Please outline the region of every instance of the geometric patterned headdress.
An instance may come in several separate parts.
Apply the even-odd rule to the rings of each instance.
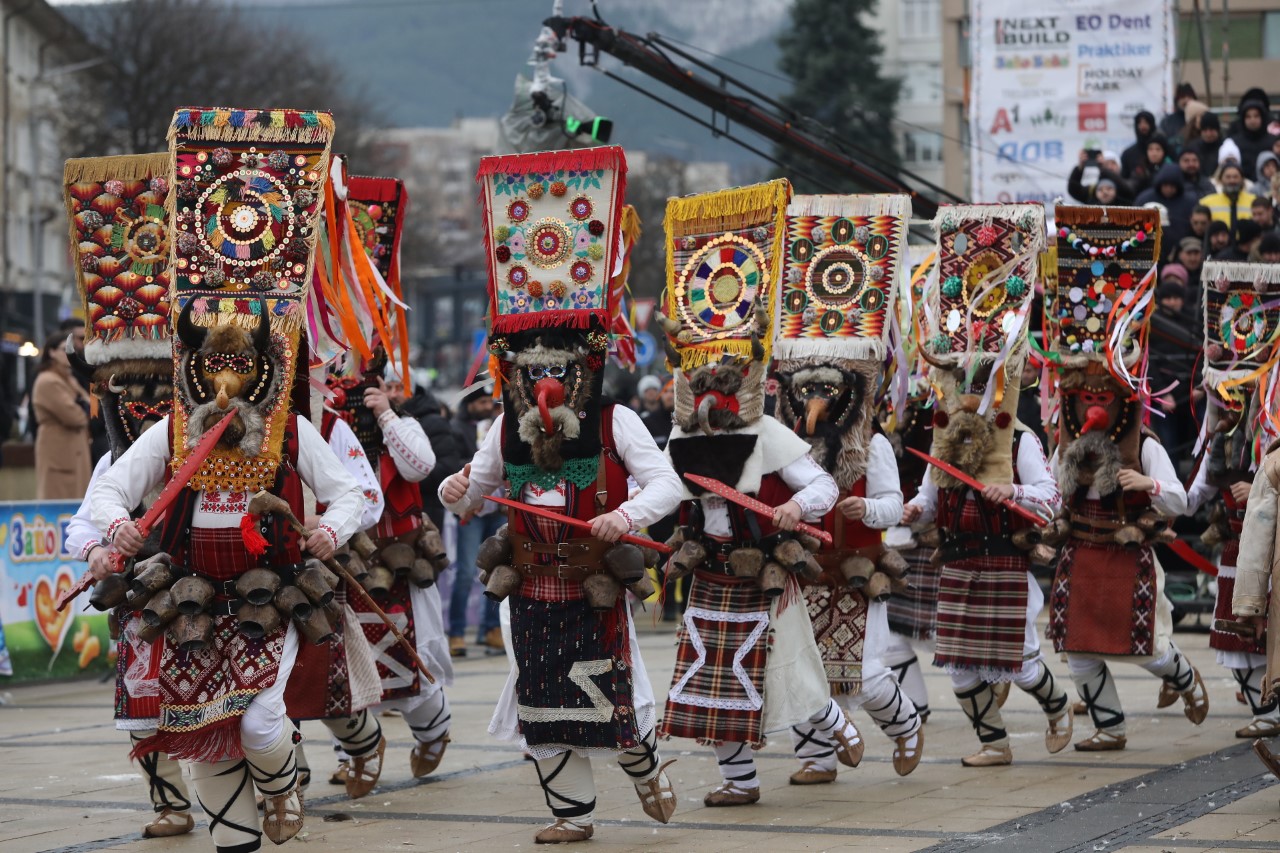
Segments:
[[[193,107],[176,111],[169,134],[173,189],[169,222],[172,234],[173,312],[176,318],[190,305],[190,319],[202,328],[229,323],[251,331],[258,328],[264,308],[272,337],[268,355],[282,381],[272,399],[261,402],[268,410],[264,442],[258,455],[247,459],[239,450],[214,452],[192,481],[193,487],[254,491],[272,486],[279,463],[305,314],[305,303],[312,281],[319,221],[329,170],[329,156],[334,124],[327,112]],[[178,382],[174,413],[176,435],[185,436],[192,401],[184,399]],[[179,466],[188,452],[186,441],[175,441],[173,465]],[[188,351],[178,335],[174,335],[174,360],[180,364]]]
[[[906,195],[795,196],[787,207],[786,220],[787,244],[779,289],[779,309],[773,355],[779,360],[812,357],[884,360],[906,248],[906,228],[910,213],[910,199]]]
[[[680,328],[670,340],[680,358],[676,366],[685,373],[727,355],[752,359],[754,346],[764,347],[764,364],[768,363],[774,339],[770,326],[762,331],[754,310],[758,304],[771,325],[775,290],[783,266],[786,231],[786,212],[792,189],[788,181],[781,179],[754,185],[668,200],[664,225],[667,243],[667,288],[663,310],[671,329]]]
[[[71,248],[86,318],[85,361],[96,366],[123,359],[170,359],[169,279],[169,245],[165,207],[168,185],[169,159],[166,153],[71,159],[64,166],[64,196],[69,219]]]

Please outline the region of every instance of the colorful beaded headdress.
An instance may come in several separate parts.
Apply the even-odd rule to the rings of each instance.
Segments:
[[[122,359],[162,359],[167,362],[171,356],[169,306],[169,245],[165,206],[168,190],[169,156],[164,153],[144,155],[128,155],[67,160],[64,170],[64,194],[70,227],[70,242],[85,313],[86,327],[85,360],[96,367]]]
[[[796,196],[786,209],[786,249],[782,277],[778,286],[780,304],[774,346],[776,359],[788,359],[815,356],[881,360],[885,357],[905,248],[906,225],[911,211],[908,196]]]
[[[626,161],[620,146],[601,147],[482,158],[477,174],[484,214],[484,232],[489,274],[491,347],[504,335],[531,329],[555,327],[597,331],[606,336],[620,307],[620,295],[609,288],[621,252],[618,238],[626,178]]]
[[[790,183],[782,179],[750,186],[670,199],[667,205],[664,225],[667,243],[667,286],[663,312],[670,322],[680,328],[671,341],[680,359],[675,366],[686,372],[727,355],[753,359],[753,340],[764,349],[763,363],[769,363],[773,337],[769,329],[761,335],[754,315],[758,304],[771,319],[773,300],[785,256],[786,211],[791,192]]]
[[[1210,435],[1224,411],[1235,410],[1249,437],[1249,464],[1245,469],[1252,469],[1273,441],[1280,436],[1280,387],[1280,371],[1276,370],[1280,351],[1280,266],[1272,264],[1206,261],[1202,270],[1204,337],[1204,385],[1209,391],[1205,413],[1205,426]]]
[[[182,330],[185,319],[206,330],[226,325],[257,331],[265,311],[270,339],[265,354],[275,380],[253,404],[263,417],[261,446],[256,453],[218,448],[192,480],[192,487],[252,492],[272,486],[280,460],[292,383],[298,359],[305,301],[312,282],[317,229],[328,174],[333,122],[329,113],[312,111],[179,108],[169,131],[174,186],[170,222],[173,239],[174,306]],[[187,395],[180,373],[174,416],[176,434],[185,440],[174,442],[174,468],[184,461],[193,435],[188,420],[196,402]],[[192,362],[190,348],[175,334],[174,355],[180,371]]]

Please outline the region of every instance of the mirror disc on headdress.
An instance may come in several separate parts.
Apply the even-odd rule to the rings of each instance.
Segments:
[[[713,332],[737,327],[748,316],[764,281],[764,265],[758,249],[751,245],[733,240],[726,236],[708,242],[686,265],[683,286],[685,297],[683,307],[696,323]]]

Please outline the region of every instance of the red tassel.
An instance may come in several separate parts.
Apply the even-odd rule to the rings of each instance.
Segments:
[[[787,607],[797,602],[801,596],[800,586],[794,574],[788,574],[785,583],[783,592],[778,600],[776,614],[780,616],[785,611]]]
[[[239,525],[244,545],[247,551],[254,556],[259,556],[265,553],[268,543],[258,529],[259,516],[252,513],[246,513],[242,518]]]
[[[596,146],[592,147],[525,154],[486,157],[481,160],[476,177],[478,182],[493,175],[510,173],[523,174],[538,172],[555,172],[561,170],[614,169],[623,170],[626,164],[623,149],[618,146]]]
[[[497,336],[533,329],[566,328],[577,330],[589,330],[594,326],[602,331],[608,331],[608,313],[602,309],[564,309],[556,310],[528,312],[519,314],[501,314],[492,319],[492,335]]]
[[[130,758],[137,760],[150,753],[163,752],[176,759],[209,763],[242,758],[244,754],[240,738],[241,715],[235,715],[211,725],[187,732],[162,731],[137,743],[130,753]]]

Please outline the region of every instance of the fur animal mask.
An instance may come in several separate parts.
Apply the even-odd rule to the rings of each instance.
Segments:
[[[93,391],[101,399],[104,415],[104,424],[108,437],[113,459],[118,459],[137,439],[141,434],[171,412],[173,405],[173,383],[171,362],[161,359],[132,359],[112,362],[98,367],[94,372]]]
[[[675,404],[675,422],[687,433],[702,432],[707,435],[720,431],[740,429],[756,421],[763,415],[765,366],[761,361],[725,357],[721,362],[699,366],[687,374],[677,369],[674,378]]]
[[[982,397],[991,378],[990,373],[984,378],[980,371],[968,385],[968,394],[960,391],[968,370],[963,366],[944,371],[936,366],[929,373],[937,392],[934,413],[932,455],[951,464],[985,484],[1008,484],[1013,482],[1013,447],[1021,365],[1020,361],[1004,366],[1006,382],[999,406],[991,406],[986,413],[980,413]],[[959,480],[933,467],[930,474],[940,488],[957,488],[962,485]]]
[[[265,433],[266,416],[280,391],[283,379],[271,354],[273,344],[265,302],[261,303],[259,321],[252,333],[232,324],[225,323],[206,328],[196,325],[190,317],[192,302],[188,303],[178,318],[177,333],[186,350],[180,360],[179,391],[191,406],[187,439],[189,447],[206,431],[222,419],[228,408],[235,407],[238,412],[219,441],[219,447],[241,450],[246,456],[255,456],[260,452]]]
[[[791,427],[811,444],[813,458],[835,477],[839,488],[846,490],[865,474],[867,453],[875,425],[869,407],[874,399],[879,370],[879,362],[844,359],[805,358],[781,360],[775,363],[774,375],[778,383],[776,395],[778,419]]]
[[[1091,363],[1082,369],[1064,371],[1059,378],[1059,391],[1062,396],[1060,445],[1065,449],[1084,436],[1096,433],[1117,447],[1125,467],[1140,468],[1141,417],[1139,400],[1133,398],[1130,391],[1115,380],[1100,363]]]

